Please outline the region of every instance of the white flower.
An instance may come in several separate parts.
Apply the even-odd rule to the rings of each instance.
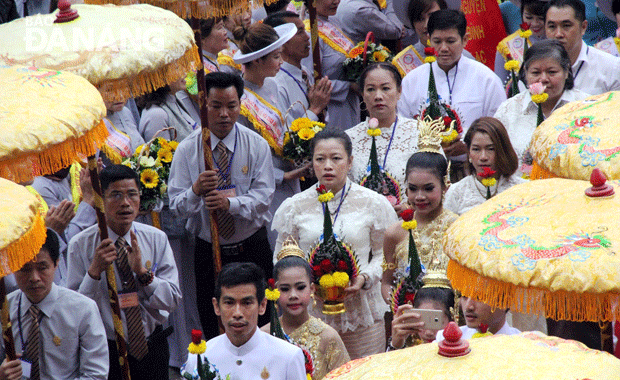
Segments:
[[[150,167],[154,166],[156,162],[154,158],[147,156],[142,156],[140,159],[140,166],[145,167]]]

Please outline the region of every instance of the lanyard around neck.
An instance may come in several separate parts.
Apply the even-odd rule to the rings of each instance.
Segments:
[[[453,77],[453,81],[451,85],[450,83],[449,72],[446,72],[446,76],[449,92],[449,101],[451,106],[452,104],[452,95],[454,87],[456,81],[456,77],[458,73],[458,61],[455,67],[455,73]]]

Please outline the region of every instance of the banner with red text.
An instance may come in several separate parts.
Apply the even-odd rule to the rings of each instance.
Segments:
[[[494,71],[494,63],[497,45],[506,35],[505,29],[500,9],[497,0],[462,0],[461,9],[465,15],[467,20],[467,30],[469,34],[469,41],[465,48],[478,60]]]

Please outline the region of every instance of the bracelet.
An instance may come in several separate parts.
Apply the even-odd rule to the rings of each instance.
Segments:
[[[144,274],[137,277],[138,281],[143,287],[146,286],[147,286],[153,282],[154,276],[153,272],[150,270],[146,270],[148,271]]]
[[[384,272],[387,270],[395,270],[397,266],[396,265],[394,262],[387,263],[384,256],[381,266]]]

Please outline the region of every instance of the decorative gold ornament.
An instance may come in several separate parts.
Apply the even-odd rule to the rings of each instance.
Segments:
[[[244,165],[242,168],[242,172],[244,175],[248,174],[248,172],[249,170],[247,165]]]
[[[56,336],[53,337],[53,342],[56,346],[60,346],[62,342],[62,339],[60,337]]]
[[[441,146],[442,139],[441,134],[445,126],[442,119],[432,120],[429,115],[422,120],[418,120],[418,128],[419,132],[418,137],[418,152],[423,152],[442,153]]]
[[[306,256],[304,252],[300,249],[295,239],[291,236],[288,236],[284,242],[280,250],[277,255],[277,259],[278,261],[286,257],[291,256],[296,256],[301,258],[305,260]]]
[[[428,270],[426,274],[422,279],[423,284],[423,288],[430,288],[432,287],[437,288],[441,288],[452,289],[449,279],[448,279],[445,271],[435,270]]]
[[[270,374],[266,367],[265,366],[261,372],[261,378],[264,379],[268,379],[270,376]]]

